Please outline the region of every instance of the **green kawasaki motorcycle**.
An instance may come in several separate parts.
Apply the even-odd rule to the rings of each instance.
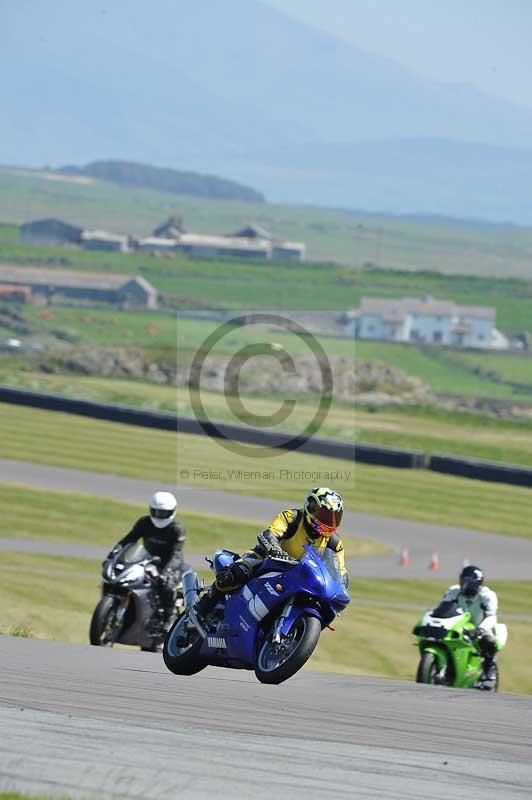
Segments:
[[[413,634],[418,638],[418,644],[421,656],[416,677],[418,683],[450,686],[462,688],[484,688],[481,679],[483,668],[483,661],[476,642],[475,629],[470,613],[464,610],[454,601],[442,601],[434,610],[427,611],[413,630]],[[507,643],[507,629],[505,624],[496,624],[495,635],[498,651]],[[493,691],[498,691],[498,673]]]

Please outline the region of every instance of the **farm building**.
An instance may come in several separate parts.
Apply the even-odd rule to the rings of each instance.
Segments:
[[[360,308],[346,313],[343,320],[345,334],[359,338],[412,343],[428,343],[460,347],[469,347],[487,349],[506,349],[510,343],[495,327],[496,310],[492,307],[462,306],[449,301],[440,301],[427,296],[423,298],[406,298],[394,300],[378,298],[362,298]]]
[[[181,217],[171,216],[167,221],[163,223],[155,229],[152,234],[152,237],[163,238],[178,239],[182,234],[187,232],[183,224]]]
[[[271,250],[271,258],[275,261],[296,261],[300,262],[304,261],[306,253],[306,247],[304,243],[280,240],[276,240],[269,231],[259,225],[251,224],[232,234],[231,237],[251,239],[260,239],[270,242]]]
[[[70,224],[57,219],[45,219],[32,221],[25,223],[20,227],[21,237],[22,241],[29,244],[61,245],[70,243],[75,244],[79,244],[83,230],[81,227]]]
[[[271,233],[261,226],[254,224],[250,224],[229,235],[231,237],[253,239],[261,239],[269,241],[273,241],[273,237]]]
[[[177,247],[176,239],[152,236],[150,237],[141,238],[133,240],[135,248],[142,251],[155,252],[175,252]]]
[[[247,258],[265,260],[271,259],[271,247],[268,241],[260,239],[248,239],[235,237],[194,234],[182,234],[177,242],[177,250],[191,256],[201,258],[215,257],[238,258]]]
[[[0,286],[0,300],[7,300],[11,302],[27,303],[31,302],[32,296],[31,288],[24,285],[18,285],[4,284]]]
[[[81,244],[84,249],[89,250],[119,252],[126,252],[129,248],[129,239],[127,235],[114,234],[103,231],[93,230],[84,230],[81,234]]]
[[[79,300],[85,302],[102,302],[116,304],[123,308],[140,308],[155,309],[157,305],[157,292],[153,286],[141,276],[116,275],[101,273],[88,273],[50,269],[23,267],[0,267],[0,291],[3,286],[20,287],[30,292],[34,301],[42,303],[59,303],[63,300]]]
[[[288,262],[293,261],[302,262],[305,260],[306,248],[305,243],[285,241],[277,241],[272,243],[272,260]]]
[[[192,257],[201,258],[219,257],[224,258],[244,258],[264,260],[293,261],[304,261],[306,249],[304,243],[275,240],[270,232],[258,225],[250,224],[228,235],[211,235],[186,232],[180,217],[170,217],[167,221],[154,230],[152,237],[137,240],[136,245],[139,249],[154,250],[172,250],[168,240],[173,240],[176,250]]]

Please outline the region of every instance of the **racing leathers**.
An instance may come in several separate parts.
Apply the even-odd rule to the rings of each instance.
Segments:
[[[497,648],[495,634],[495,626],[497,622],[498,601],[497,594],[485,585],[481,586],[477,594],[472,597],[465,594],[461,591],[460,585],[456,584],[450,587],[443,596],[442,601],[454,601],[463,609],[471,614],[471,619],[477,630],[478,637],[477,642],[483,658],[484,679],[488,681],[493,679],[495,657]]]
[[[169,619],[175,605],[176,595],[176,587],[180,580],[183,562],[183,550],[185,539],[185,529],[179,521],[174,520],[168,525],[162,528],[156,527],[152,522],[150,516],[146,515],[137,520],[130,532],[117,543],[112,552],[115,552],[127,544],[134,543],[142,539],[145,548],[152,556],[161,558],[158,568],[158,575],[154,580],[154,584],[158,590],[165,621]]]
[[[209,593],[203,596],[197,605],[198,612],[204,616],[211,611],[224,594],[238,589],[249,581],[267,555],[291,558],[299,561],[305,554],[304,545],[309,544],[320,552],[330,547],[337,555],[344,585],[348,586],[348,579],[343,541],[336,532],[328,537],[315,534],[306,523],[303,509],[289,509],[279,513],[265,530],[258,536],[259,544],[216,574],[216,578]]]

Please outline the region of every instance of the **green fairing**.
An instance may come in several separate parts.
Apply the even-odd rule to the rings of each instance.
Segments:
[[[483,661],[475,641],[469,634],[476,629],[472,622],[470,613],[457,608],[455,616],[439,617],[436,613],[441,606],[424,615],[412,631],[417,638],[421,656],[416,677],[416,682],[451,686],[461,688],[481,688],[480,679],[483,669]],[[505,644],[498,638],[497,650]]]

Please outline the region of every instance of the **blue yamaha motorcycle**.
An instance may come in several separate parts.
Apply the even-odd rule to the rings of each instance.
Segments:
[[[185,609],[169,631],[164,644],[163,658],[170,672],[181,675],[193,675],[209,665],[254,670],[259,682],[277,685],[293,676],[307,661],[316,647],[322,630],[333,622],[337,614],[346,608],[350,600],[342,581],[337,556],[330,548],[321,553],[309,545],[305,545],[306,554],[298,561],[268,556],[250,581],[239,590],[226,595],[205,621],[200,621],[195,613],[194,606],[202,590],[196,573],[189,571],[183,575],[183,590]],[[217,550],[212,567],[215,572],[230,565],[239,555],[226,550]]]

